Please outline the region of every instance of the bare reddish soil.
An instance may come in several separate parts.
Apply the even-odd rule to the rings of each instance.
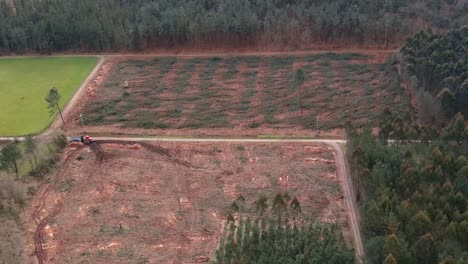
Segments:
[[[209,262],[217,246],[227,215],[231,212],[229,206],[240,193],[247,199],[242,214],[236,214],[235,218],[256,216],[252,205],[261,194],[268,196],[270,206],[273,196],[278,192],[288,192],[291,196],[297,196],[300,201],[304,218],[328,222],[335,221],[343,227],[346,236],[349,231],[334,161],[334,153],[329,146],[318,144],[202,144],[160,143],[162,144],[102,142],[86,147],[79,144],[68,147],[62,166],[56,176],[40,188],[29,211],[32,215],[36,248],[40,260],[49,263],[196,263]]]
[[[318,128],[323,136],[342,137],[344,125],[348,120],[358,125],[375,124],[381,112],[387,107],[397,112],[408,111],[409,103],[401,88],[396,67],[386,62],[392,53],[385,52],[349,53],[320,53],[289,55],[222,57],[197,56],[177,57],[157,57],[143,56],[113,57],[106,62],[97,80],[89,85],[87,97],[83,99],[66,128],[69,133],[157,135],[176,136],[246,136],[271,135],[315,136]],[[294,85],[294,72],[302,68],[306,76],[306,82],[299,88]],[[79,123],[79,113],[85,113],[85,127]],[[123,86],[125,82],[129,83],[128,87]],[[301,112],[300,99],[303,105]]]

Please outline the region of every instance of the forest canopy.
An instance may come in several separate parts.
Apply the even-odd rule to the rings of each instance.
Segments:
[[[309,46],[314,43],[372,46],[382,47],[385,43],[397,45],[409,34],[427,28],[438,30],[444,30],[467,22],[468,5],[467,1],[447,0],[412,1],[406,0],[338,0],[334,1],[312,0],[196,0],[80,0],[0,0],[0,53],[40,52],[45,53],[61,51],[104,51],[135,50],[155,48],[184,47],[208,48],[214,46],[265,46],[300,48]]]
[[[420,32],[407,39],[401,50],[404,56],[406,67],[406,71],[412,78],[417,80],[415,83],[418,88],[430,94],[439,103],[443,117],[450,119],[458,112],[462,112],[466,117],[468,114],[468,25],[457,29],[452,30],[445,34],[433,34],[429,32]]]
[[[468,163],[466,159],[468,155],[468,130],[464,125],[464,120],[462,114],[457,114],[450,124],[440,133],[436,130],[415,125],[398,116],[388,113],[382,119],[379,138],[373,135],[371,129],[355,130],[349,127],[348,156],[353,172],[352,176],[361,210],[361,229],[364,239],[368,263],[393,263],[384,261],[389,258],[394,258],[397,263],[422,263],[426,264],[449,263],[468,263]],[[400,139],[391,144],[387,143],[388,136]],[[412,142],[413,137],[418,139]]]

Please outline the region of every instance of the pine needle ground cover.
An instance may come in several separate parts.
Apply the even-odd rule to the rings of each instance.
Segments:
[[[46,105],[44,98],[49,90],[55,86],[61,95],[60,106],[65,106],[80,85],[92,70],[97,62],[97,58],[93,57],[54,57],[38,58],[14,58],[0,59],[0,94],[0,136],[18,136],[39,133],[45,129],[56,116],[50,117]]]
[[[134,58],[108,62],[110,70],[107,77],[97,89],[97,93],[89,102],[81,112],[85,113],[87,127],[81,129],[91,132],[109,131],[108,127],[119,133],[146,134],[161,134],[169,131],[173,134],[185,135],[192,134],[242,135],[254,131],[264,135],[282,130],[296,133],[300,130],[309,133],[317,128],[325,131],[343,128],[347,121],[359,124],[376,124],[380,114],[386,107],[395,111],[407,111],[409,104],[401,85],[396,65],[392,62],[390,53],[364,54],[349,53],[345,54],[324,53],[300,56],[181,57],[149,58]],[[304,72],[304,80],[301,86],[296,84],[295,74],[298,69]]]

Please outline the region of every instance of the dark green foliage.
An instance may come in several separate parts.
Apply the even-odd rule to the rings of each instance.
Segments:
[[[294,82],[297,87],[301,86],[304,83],[305,79],[304,71],[301,69],[297,69],[299,70],[296,70],[294,77]]]
[[[451,122],[448,126],[444,133],[444,138],[447,140],[453,140],[461,144],[464,139],[465,135],[465,124],[463,116],[459,113],[453,118],[452,122]]]
[[[53,158],[40,160],[36,165],[29,173],[30,176],[39,177],[41,177],[47,174],[56,163],[55,158],[54,156]]]
[[[61,97],[61,96],[56,88],[55,87],[51,89],[50,90],[46,97],[45,96],[45,101],[48,103],[47,107],[49,110],[49,114],[52,115],[56,112],[55,111],[59,109],[58,103]]]
[[[361,227],[365,240],[366,251],[369,263],[392,262],[393,257],[397,263],[437,263],[452,258],[457,261],[462,260],[464,252],[468,252],[467,234],[468,220],[468,198],[467,194],[468,182],[468,163],[466,159],[468,151],[464,144],[468,141],[467,132],[462,115],[458,114],[446,129],[438,133],[429,128],[412,125],[412,120],[398,116],[386,111],[380,126],[381,136],[374,136],[370,129],[356,130],[348,128],[350,138],[347,146],[350,163],[353,169],[353,179],[357,196],[362,212]],[[386,138],[395,139],[387,145]],[[387,257],[391,254],[392,258]]]
[[[221,239],[220,246],[216,253],[214,263],[218,264],[229,263],[266,263],[270,264],[305,263],[326,263],[345,264],[354,263],[354,253],[352,249],[348,249],[345,243],[340,229],[335,225],[315,225],[305,222],[300,226],[279,226],[275,224],[267,224],[264,222],[247,220],[241,221],[237,227],[232,222]]]
[[[23,154],[17,143],[13,143],[8,145],[1,149],[0,156],[0,169],[6,170],[8,171],[16,174],[16,177],[19,177],[19,161],[21,158]]]
[[[291,202],[290,207],[290,208],[294,215],[297,215],[301,213],[301,207],[299,202],[295,196]]]
[[[37,154],[36,156],[37,148],[37,141],[31,136],[27,136],[24,145],[24,150],[25,154],[29,155],[33,157],[34,163],[32,162],[31,157],[29,157],[31,166],[33,169],[35,164],[36,166],[38,162],[37,159]]]
[[[47,53],[67,50],[102,51],[134,50],[185,45],[205,47],[222,44],[228,46],[276,43],[282,45],[288,44],[294,47],[313,42],[352,42],[358,44],[384,45],[386,28],[388,42],[393,43],[410,33],[429,26],[438,29],[445,29],[457,23],[462,24],[466,23],[466,11],[462,1],[447,1],[443,5],[441,0],[422,1],[396,0],[392,1],[376,0],[362,0],[356,1],[340,0],[332,1],[310,0],[301,1],[283,0],[201,0],[197,1],[179,0],[50,0],[46,1],[28,0],[0,0],[0,52],[34,52]]]
[[[57,89],[57,88],[54,87],[50,89],[49,92],[44,99],[47,103],[47,107],[49,110],[49,115],[52,116],[56,113],[57,109],[59,113],[63,123],[65,124],[65,123],[59,103],[61,96]]]
[[[214,263],[316,263],[354,263],[355,256],[352,248],[348,248],[343,237],[341,228],[336,224],[321,224],[313,222],[301,213],[301,205],[296,197],[291,199],[288,193],[277,193],[272,200],[271,211],[267,211],[268,207],[268,198],[262,194],[254,203],[248,203],[242,194],[229,207],[231,213],[227,217],[227,223],[214,259]],[[246,204],[251,204],[252,208],[247,208]],[[294,221],[290,221],[289,216],[293,216]],[[242,213],[245,213],[243,218]]]
[[[60,150],[64,149],[67,145],[68,144],[68,140],[65,135],[61,134],[54,138],[54,143],[57,147]]]
[[[430,93],[441,104],[443,117],[447,119],[452,118],[455,113],[460,112],[468,115],[468,27],[464,26],[442,35],[436,35],[431,33],[421,32],[407,39],[401,50],[405,58],[407,73],[411,76],[415,76],[418,80],[416,83],[420,85],[422,89]]]
[[[423,236],[422,236],[418,239],[414,245],[413,249],[418,263],[433,264],[434,264],[438,263],[437,258],[438,253],[437,251],[437,247],[435,243],[434,239],[431,234],[427,234]]]
[[[262,216],[265,212],[268,207],[267,201],[269,200],[264,196],[261,196],[255,203],[256,210],[259,215]]]

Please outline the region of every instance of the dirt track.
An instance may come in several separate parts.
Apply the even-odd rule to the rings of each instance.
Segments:
[[[240,51],[224,52],[217,51],[211,52],[185,52],[176,53],[172,52],[130,53],[100,53],[78,54],[61,54],[47,55],[43,57],[55,56],[72,57],[89,56],[112,57],[178,57],[182,58],[187,57],[210,57],[247,56],[277,56],[300,55],[327,53],[360,53],[364,54],[387,53],[394,53],[400,51],[397,49],[349,49],[329,50],[325,49],[323,50],[293,51],[276,51],[268,52],[262,51],[244,52]],[[22,56],[0,56],[0,59],[4,58],[25,57],[38,57],[38,55],[24,55]]]
[[[360,231],[359,222],[359,215],[358,211],[355,197],[351,180],[349,169],[347,165],[346,159],[341,147],[335,142],[326,142],[335,149],[336,153],[335,162],[338,172],[338,174],[344,194],[347,208],[350,213],[349,218],[351,229],[353,234],[354,244],[357,256],[361,263],[364,256],[364,250]]]

